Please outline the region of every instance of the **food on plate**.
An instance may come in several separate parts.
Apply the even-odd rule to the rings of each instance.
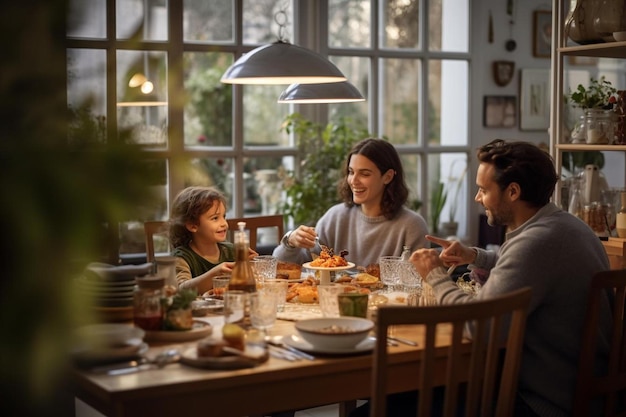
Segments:
[[[227,345],[236,349],[244,351],[245,346],[245,333],[244,329],[240,326],[234,323],[225,323],[222,329],[222,337]]]
[[[361,286],[377,286],[380,282],[379,278],[375,276],[365,272],[360,272],[362,273],[357,273],[354,277],[352,283]]]
[[[163,324],[165,330],[190,330],[193,325],[193,319],[191,303],[196,299],[196,290],[186,289],[180,289],[171,299],[171,303],[167,308],[164,319]]]
[[[320,245],[322,249],[319,256],[309,264],[312,266],[317,267],[324,267],[329,268],[347,266],[348,262],[346,261],[345,256],[349,253],[346,251],[341,251],[340,255],[334,255],[333,249],[328,247],[324,245]]]
[[[201,340],[197,343],[197,357],[215,357],[222,356],[223,352],[223,347],[227,345],[224,341],[216,338],[209,337]]]
[[[196,348],[198,357],[216,357],[229,355],[229,353],[224,351],[224,347],[230,347],[242,351],[245,349],[245,332],[242,327],[234,323],[225,323],[222,329],[222,339],[218,339],[213,337],[209,337],[201,340],[197,343]]]
[[[378,264],[370,264],[365,268],[365,272],[380,279],[380,265]]]
[[[288,262],[278,261],[277,266],[277,275],[286,275],[285,278],[293,280],[300,279],[302,270],[302,266],[298,264]]]
[[[337,283],[351,283],[354,278],[351,275],[347,274],[342,274],[342,275],[336,278],[334,282]]]

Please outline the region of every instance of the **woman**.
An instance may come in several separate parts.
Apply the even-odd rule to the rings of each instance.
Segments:
[[[177,195],[172,205],[170,224],[170,240],[174,248],[173,255],[177,257],[176,268],[176,277],[179,288],[196,288],[200,295],[211,289],[213,277],[231,273],[234,266],[234,248],[232,243],[226,242],[228,227],[226,219],[226,198],[218,191],[209,187],[188,187]],[[255,251],[250,250],[250,258],[258,255]]]
[[[273,254],[281,260],[301,264],[312,260],[311,251],[318,253],[321,249],[318,242],[334,250],[336,254],[343,250],[348,250],[347,259],[357,265],[364,266],[377,263],[381,256],[395,255],[400,256],[405,245],[412,251],[426,246],[427,225],[424,219],[417,213],[405,207],[409,192],[405,181],[403,168],[398,154],[394,146],[385,140],[374,138],[367,138],[354,145],[347,158],[344,177],[339,187],[343,202],[332,207],[320,218],[315,227],[302,225],[292,231],[287,232]]]

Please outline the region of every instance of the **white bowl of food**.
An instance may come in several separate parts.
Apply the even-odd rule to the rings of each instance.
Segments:
[[[355,317],[342,317],[330,318],[325,318],[307,319],[296,322],[295,327],[302,338],[316,348],[324,350],[351,349],[367,338],[369,332],[373,329],[374,324],[371,320]]]

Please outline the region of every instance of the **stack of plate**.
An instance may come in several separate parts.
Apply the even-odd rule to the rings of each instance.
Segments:
[[[151,263],[140,265],[115,266],[97,263],[93,263],[88,266],[83,275],[76,280],[76,284],[80,292],[94,301],[95,305],[101,307],[131,307],[133,302],[133,294],[135,283],[135,277],[145,275],[151,271],[152,267]]]
[[[114,362],[121,361],[138,357],[144,354],[147,350],[148,346],[144,341],[145,332],[139,328],[124,324],[110,324],[106,323],[86,326],[76,329],[75,336],[75,345],[72,351],[72,355],[77,364],[82,365],[92,365],[100,363]]]

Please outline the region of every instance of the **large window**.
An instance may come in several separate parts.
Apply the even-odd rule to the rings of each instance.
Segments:
[[[131,140],[141,145],[156,174],[152,186],[161,203],[140,210],[138,217],[121,226],[122,253],[143,252],[143,221],[167,218],[170,200],[184,187],[192,184],[215,185],[229,197],[229,216],[279,213],[284,196],[281,172],[297,171],[303,158],[292,135],[282,128],[288,114],[296,112],[321,125],[349,119],[373,135],[387,137],[401,152],[411,190],[411,201],[431,224],[431,198],[441,183],[448,192],[448,204],[442,208],[441,221],[447,221],[451,214],[460,225],[459,236],[466,232],[465,204],[467,188],[464,175],[468,156],[469,0],[332,0],[311,2],[304,0],[106,0],[72,0],[68,31],[68,106],[98,123],[102,131],[117,132],[119,140]],[[286,105],[275,102],[285,86],[235,86],[220,83],[221,74],[239,57],[259,45],[275,41],[281,37],[329,57],[367,98],[367,102],[329,105]],[[285,27],[279,27],[277,13],[286,13]],[[79,140],[102,140],[103,135]]]

